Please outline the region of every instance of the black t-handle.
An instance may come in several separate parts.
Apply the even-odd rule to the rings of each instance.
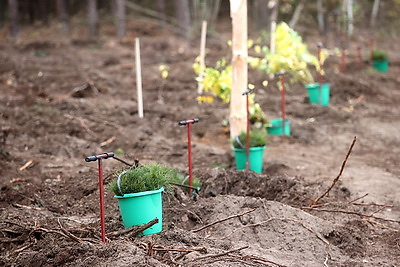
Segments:
[[[110,157],[114,157],[114,152],[108,152],[106,153],[105,153],[97,155],[89,156],[85,158],[86,163],[87,162],[96,161],[98,159],[106,159]]]
[[[193,118],[195,119],[187,120],[179,121],[178,124],[181,125],[186,125],[191,123],[195,123],[199,122],[200,119],[198,118]]]
[[[280,71],[280,72],[275,73],[275,76],[279,77],[280,76],[284,75],[288,72],[284,71]]]
[[[252,89],[248,88],[247,90],[242,93],[242,95],[247,95],[253,91],[255,89]]]

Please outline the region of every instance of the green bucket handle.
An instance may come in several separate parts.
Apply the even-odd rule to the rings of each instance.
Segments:
[[[237,142],[240,146],[243,150],[245,147],[241,142],[239,138],[239,136],[238,134],[235,138]]]
[[[126,171],[121,172],[118,177],[117,179],[117,183],[118,189],[122,196],[123,194],[124,196],[124,194],[121,189],[120,184],[121,179],[122,175],[126,174],[128,171],[129,170],[124,170]]]

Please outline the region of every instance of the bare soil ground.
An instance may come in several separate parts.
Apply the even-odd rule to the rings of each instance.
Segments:
[[[327,79],[331,84],[331,103],[327,108],[307,103],[307,91],[300,85],[293,86],[287,95],[287,112],[292,124],[292,136],[270,136],[262,174],[246,171],[236,171],[227,128],[220,123],[228,117],[228,106],[219,102],[199,105],[196,100],[196,83],[191,65],[198,52],[198,41],[190,43],[150,25],[136,24],[129,29],[141,36],[145,118],[139,120],[136,104],[133,42],[119,43],[110,38],[95,42],[77,38],[69,41],[60,36],[30,35],[16,43],[5,41],[0,44],[0,251],[0,264],[4,266],[398,266],[400,259],[400,198],[399,189],[400,119],[400,59],[392,57],[388,74],[378,74],[367,67],[363,73],[356,70],[356,56],[349,56],[346,74],[338,73],[338,58],[333,56],[326,62]],[[97,164],[83,161],[87,155],[120,149],[125,153],[120,157],[130,162],[138,158],[141,163],[160,162],[186,172],[187,158],[186,129],[178,127],[177,121],[198,117],[202,120],[192,127],[194,172],[203,182],[202,191],[191,200],[178,187],[164,194],[164,230],[159,234],[129,239],[125,237],[111,238],[105,246],[100,241]],[[257,99],[269,118],[279,117],[280,95],[276,88],[258,89]],[[110,191],[106,190],[106,233],[123,229],[116,201]],[[213,64],[216,59],[230,54],[221,35],[208,40],[207,61]],[[337,175],[354,136],[357,140],[343,173],[331,192],[312,209],[307,208],[313,200],[325,192]],[[123,167],[119,161],[108,159],[104,161],[104,175],[106,184],[113,178],[113,173]],[[162,91],[159,64],[170,66],[170,75]],[[264,77],[252,71],[248,79],[259,87]],[[210,223],[245,212],[249,212],[198,231],[194,231]]]

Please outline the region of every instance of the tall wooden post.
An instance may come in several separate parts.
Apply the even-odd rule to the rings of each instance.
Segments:
[[[247,44],[247,0],[231,0],[230,4],[232,23],[232,86],[231,91],[230,114],[230,133],[232,138],[238,135],[242,131],[246,131],[246,98],[242,96],[242,92],[246,90],[248,85],[248,66],[247,59],[248,55]]]
[[[88,3],[88,18],[89,30],[89,34],[90,38],[94,38],[98,36],[98,21],[97,4],[97,0],[89,0]]]

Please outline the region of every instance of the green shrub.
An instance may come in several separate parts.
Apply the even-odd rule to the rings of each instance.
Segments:
[[[388,60],[388,54],[384,52],[383,51],[378,49],[374,49],[373,52],[373,60],[381,61],[385,61]]]
[[[265,129],[255,129],[250,131],[250,147],[261,147],[266,145],[267,139],[267,134]],[[245,147],[246,145],[246,133],[247,132],[243,131],[239,134],[238,138],[241,144]],[[234,148],[243,148],[239,143],[236,138],[235,138],[231,141]]]
[[[175,169],[157,164],[152,164],[150,165],[146,165],[131,169],[128,169],[126,173],[121,177],[120,184],[121,189],[124,194],[134,193],[146,191],[157,190],[162,187],[169,188],[169,182],[175,180],[178,175],[180,175]],[[116,173],[116,179],[109,184],[109,188],[115,195],[122,196],[118,188],[117,181],[118,175],[122,174],[122,170]]]

